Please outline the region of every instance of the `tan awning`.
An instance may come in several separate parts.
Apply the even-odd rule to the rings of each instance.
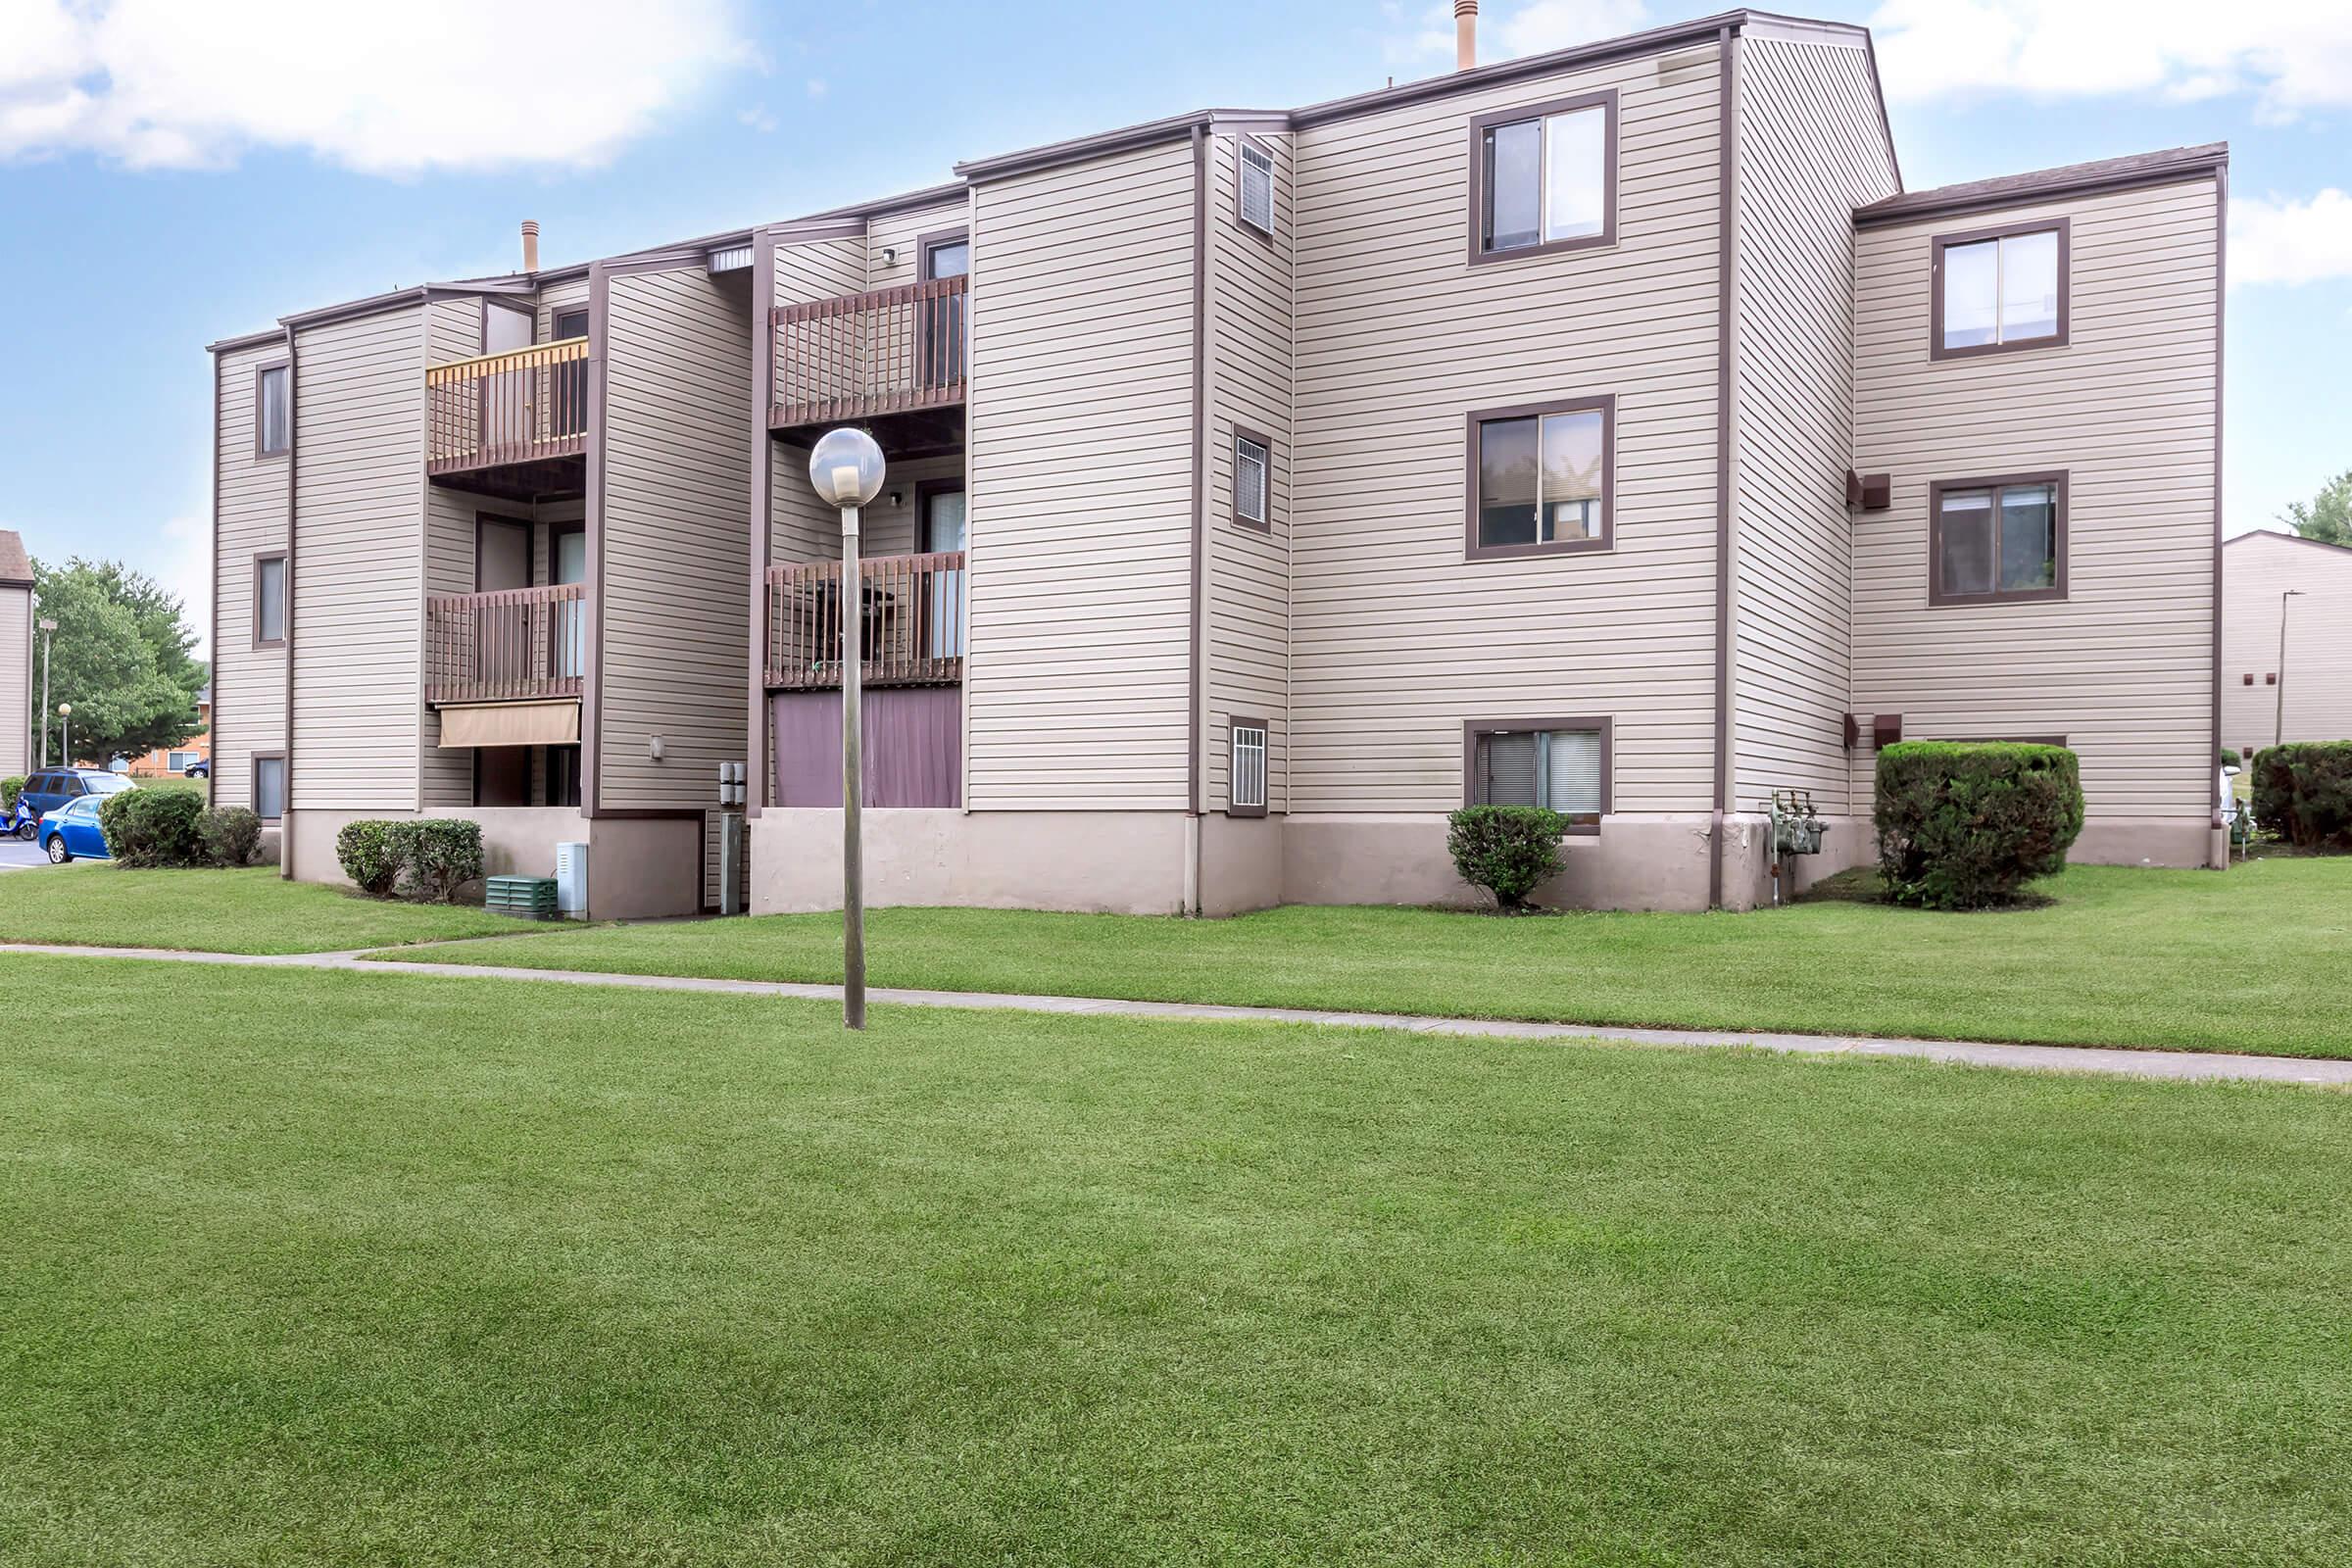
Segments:
[[[576,744],[580,738],[579,704],[575,698],[556,701],[524,702],[441,707],[441,749]]]

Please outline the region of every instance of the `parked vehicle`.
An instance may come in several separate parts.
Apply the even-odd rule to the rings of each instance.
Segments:
[[[186,767],[183,771],[183,776],[189,778],[210,778],[210,760],[199,760]]]
[[[35,841],[38,835],[39,815],[20,797],[7,814],[0,818],[0,833],[10,834],[27,843]]]
[[[21,797],[39,818],[78,798],[101,797],[136,787],[135,781],[126,776],[96,768],[53,768],[34,772],[26,780]]]
[[[49,860],[61,864],[77,858],[110,858],[99,818],[101,796],[90,794],[78,798],[43,816],[40,823],[40,841]]]

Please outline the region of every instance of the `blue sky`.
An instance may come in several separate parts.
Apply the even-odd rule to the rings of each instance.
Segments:
[[[420,281],[507,270],[520,218],[540,219],[553,265],[943,180],[957,161],[1207,105],[1291,107],[1446,70],[1452,45],[1446,5],[1352,0],[930,4],[876,0],[760,6],[745,0],[412,0],[383,12],[295,0],[0,0],[0,284],[15,301],[0,390],[0,526],[21,530],[36,557],[116,557],[163,577],[202,612],[208,529],[208,340],[269,325],[283,313]],[[2156,0],[1895,0],[1787,9],[1873,25],[1906,181],[1912,188],[2173,145],[2227,139],[2233,149],[2226,489],[2229,531],[2263,526],[2352,460],[2352,5],[2243,1],[2224,9]],[[1645,0],[1486,0],[1482,57],[1550,48],[1722,9]]]

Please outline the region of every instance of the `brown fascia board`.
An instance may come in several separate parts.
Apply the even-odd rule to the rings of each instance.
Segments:
[[[284,332],[281,326],[267,329],[219,340],[206,345],[206,352],[216,355],[262,347],[283,345]]]
[[[2222,142],[2116,158],[1910,192],[1856,209],[1852,220],[1856,228],[1879,227],[1920,220],[2017,207],[2061,198],[2217,177],[2229,167],[2229,144]]]
[[[2344,545],[2274,529],[2254,529],[2224,540],[2224,547],[2260,538],[2271,538],[2352,555],[2352,545]]]

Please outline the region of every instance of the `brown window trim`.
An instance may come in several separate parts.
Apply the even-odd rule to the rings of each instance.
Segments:
[[[1249,818],[1264,818],[1268,809],[1265,799],[1253,806],[1237,803],[1233,797],[1234,760],[1236,754],[1233,737],[1236,729],[1256,728],[1265,736],[1263,793],[1269,801],[1272,793],[1271,762],[1271,726],[1267,719],[1261,716],[1235,713],[1228,716],[1228,759],[1226,814],[1230,817]]]
[[[1231,471],[1229,475],[1229,518],[1236,527],[1271,536],[1275,504],[1276,444],[1261,432],[1236,423],[1231,427]],[[1239,511],[1239,445],[1244,439],[1258,444],[1266,450],[1265,518],[1253,521]]]
[[[1464,807],[1491,804],[1478,798],[1476,762],[1477,741],[1484,735],[1532,731],[1598,731],[1601,749],[1600,783],[1601,798],[1598,819],[1589,823],[1572,821],[1565,836],[1597,837],[1606,818],[1613,810],[1613,720],[1606,716],[1538,717],[1494,717],[1463,721],[1462,797]]]
[[[249,753],[248,787],[253,808],[258,816],[261,800],[259,786],[259,767],[264,760],[274,760],[284,764],[288,756],[283,749]],[[281,814],[277,816],[260,816],[264,822],[283,822],[282,808],[290,808],[290,767],[281,779]]]
[[[1928,491],[1928,603],[1931,608],[1959,608],[2019,603],[2063,602],[2069,598],[2069,549],[2070,470],[2049,470],[1932,481]],[[2053,549],[2054,582],[2049,588],[1970,594],[1947,594],[1940,584],[1940,554],[1943,499],[1947,492],[2047,484],[2056,488]],[[1995,536],[1995,568],[1997,581],[1999,544]]]
[[[560,342],[589,337],[591,313],[587,304],[549,307],[549,342]],[[579,330],[574,334],[566,334],[562,330],[564,319],[573,317],[579,318]]]
[[[931,281],[930,259],[933,251],[943,246],[958,243],[969,245],[969,225],[957,225],[951,227],[917,233],[914,245],[914,261],[918,281]]]
[[[288,552],[282,549],[257,553],[251,559],[252,631],[251,649],[257,650],[285,648],[282,626],[280,637],[267,638],[263,635],[261,576],[263,563],[273,561],[283,564],[288,561]],[[290,613],[291,582],[289,568],[281,571],[281,618]]]
[[[572,520],[548,522],[534,532],[544,532],[545,561],[537,564],[537,574],[543,584],[554,585],[557,581],[555,574],[559,566],[562,540],[568,535],[586,533],[585,519]]]
[[[1272,248],[1274,244],[1272,229],[1261,229],[1243,217],[1243,177],[1244,160],[1241,150],[1242,145],[1253,146],[1269,160],[1269,216],[1271,220],[1278,207],[1280,162],[1271,146],[1254,135],[1243,132],[1236,137],[1234,197],[1231,220],[1234,226],[1260,243]]]
[[[274,461],[286,459],[290,455],[292,424],[292,374],[289,360],[281,359],[255,366],[253,386],[254,459],[258,461]],[[274,370],[286,373],[287,445],[275,448],[264,447],[265,432],[263,385],[266,376]]]
[[[1476,116],[1469,122],[1469,198],[1467,220],[1468,262],[1474,266],[1513,261],[1565,252],[1612,247],[1617,243],[1619,207],[1619,138],[1620,121],[1617,90],[1606,89]],[[1604,108],[1603,219],[1601,233],[1491,252],[1484,247],[1484,220],[1488,197],[1485,174],[1484,141],[1489,128],[1594,107]],[[1539,173],[1539,191],[1544,182]]]
[[[1563,398],[1475,410],[1466,415],[1465,465],[1464,558],[1466,562],[1519,560],[1551,555],[1609,551],[1613,549],[1614,474],[1616,449],[1616,397],[1612,394]],[[1479,431],[1484,422],[1598,410],[1603,416],[1600,531],[1597,538],[1489,546],[1479,543]]]
[[[1929,327],[1931,360],[1965,359],[2068,346],[2071,339],[2071,218],[2058,218],[1936,235],[1932,240],[1932,295]],[[1946,248],[2042,232],[2055,232],[2058,237],[2058,280],[2057,328],[2055,335],[1947,349],[1943,342],[1945,253]]]

